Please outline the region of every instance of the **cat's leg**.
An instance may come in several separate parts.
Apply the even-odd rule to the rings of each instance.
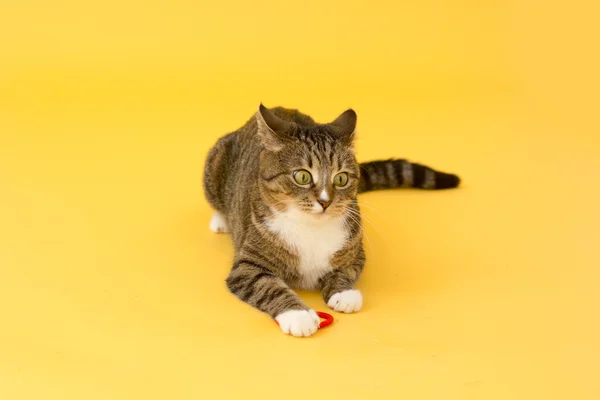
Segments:
[[[330,272],[321,278],[321,290],[323,298],[329,307],[335,311],[339,312],[350,313],[357,312],[362,308],[363,302],[363,298],[361,292],[356,289],[352,289],[362,270],[363,264],[358,262],[348,267],[340,268]]]
[[[212,231],[216,233],[229,233],[230,231],[225,215],[217,211],[213,215],[210,222],[209,226]]]
[[[266,268],[251,260],[242,259],[235,263],[226,282],[230,291],[244,302],[268,314],[276,320],[284,333],[299,337],[308,337],[316,332],[320,323],[320,319],[315,311],[306,306],[294,291],[286,285],[284,281]]]

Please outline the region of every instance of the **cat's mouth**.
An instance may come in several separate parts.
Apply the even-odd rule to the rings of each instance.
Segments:
[[[321,202],[315,200],[311,202],[305,201],[291,206],[291,209],[294,209],[298,212],[316,221],[324,221],[333,218],[342,217],[346,208],[344,204],[338,201],[333,201],[324,206]]]
[[[339,211],[338,207],[331,206],[323,207],[323,205],[316,201],[311,208],[305,211],[309,214],[312,215],[315,219],[320,220],[328,219],[334,217],[339,216]]]
[[[329,215],[331,214],[331,210],[329,208],[329,204],[326,205],[328,206],[323,206],[323,204],[319,202],[314,202],[311,209],[310,208],[310,213],[317,215]]]

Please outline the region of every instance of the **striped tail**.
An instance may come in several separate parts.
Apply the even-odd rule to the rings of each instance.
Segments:
[[[434,190],[454,188],[460,185],[460,178],[456,175],[437,171],[429,167],[419,164],[400,159],[391,159],[389,160],[373,161],[360,164],[360,171],[361,175],[359,183],[358,192],[360,193],[377,190],[400,188],[416,188]]]

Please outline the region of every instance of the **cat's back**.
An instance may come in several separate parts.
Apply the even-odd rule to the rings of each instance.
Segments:
[[[234,131],[221,136],[209,151],[204,164],[204,189],[207,200],[216,210],[225,215],[229,214],[237,193],[236,188],[243,182],[247,182],[252,179],[254,172],[258,167],[258,154],[260,150],[258,141],[256,137],[257,125],[255,118],[251,118],[245,124]]]

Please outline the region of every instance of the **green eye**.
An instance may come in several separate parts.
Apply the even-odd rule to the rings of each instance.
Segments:
[[[333,181],[333,182],[335,186],[342,187],[346,185],[348,181],[348,174],[344,172],[336,174]]]
[[[312,181],[312,177],[310,173],[308,171],[304,170],[298,170],[293,173],[294,180],[300,185],[306,185],[311,183]]]

